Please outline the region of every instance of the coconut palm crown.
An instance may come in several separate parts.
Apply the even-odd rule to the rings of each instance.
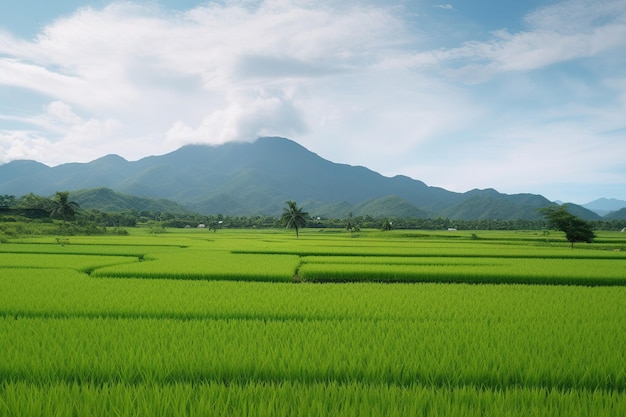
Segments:
[[[286,228],[295,228],[296,233],[296,237],[299,238],[299,228],[306,227],[306,218],[308,217],[308,213],[303,211],[302,207],[297,207],[297,203],[291,200],[286,202],[287,206],[283,209],[283,213],[281,219]]]
[[[63,220],[63,224],[65,224],[67,220],[73,218],[75,214],[80,208],[79,204],[73,201],[69,201],[69,192],[65,191],[66,192],[56,192],[56,195],[53,201],[54,206],[50,216],[60,218]]]

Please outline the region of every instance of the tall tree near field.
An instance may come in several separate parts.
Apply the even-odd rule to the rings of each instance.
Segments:
[[[354,233],[359,231],[360,230],[359,226],[355,223],[353,221],[353,215],[351,211],[349,214],[348,224],[347,222],[346,230],[350,232],[351,233],[351,237],[354,237]]]
[[[56,192],[55,198],[53,200],[53,208],[50,216],[60,218],[63,220],[63,227],[65,227],[66,221],[69,219],[73,219],[75,214],[80,208],[79,204],[73,201],[69,201],[69,191],[63,192]]]
[[[565,233],[567,239],[573,248],[575,242],[582,242],[591,243],[595,237],[595,235],[591,227],[590,223],[568,212],[565,204],[557,207],[552,206],[539,209],[541,213],[545,216],[549,223],[549,227],[559,230]]]
[[[282,222],[286,228],[295,228],[296,233],[296,237],[299,238],[299,228],[306,227],[306,218],[309,214],[307,212],[303,212],[302,208],[298,207],[296,202],[290,200],[286,202],[287,206],[283,209],[283,213],[281,217]]]

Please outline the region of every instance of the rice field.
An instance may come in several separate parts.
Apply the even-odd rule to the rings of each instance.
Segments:
[[[446,258],[436,257],[403,258],[334,256],[336,257],[305,257],[298,273],[305,280],[315,282],[355,282],[359,281],[376,282],[449,282],[482,283],[512,283],[558,285],[568,284],[575,285],[626,285],[626,260],[590,259],[529,258],[465,257]]]
[[[626,240],[622,234],[605,232],[595,244],[570,247],[561,236],[546,238],[538,233],[486,232],[477,234],[418,232],[364,232],[352,239],[349,233],[305,230],[297,240],[289,231],[173,230],[152,237],[137,229],[130,236],[72,237],[63,247],[50,237],[19,239],[0,244],[0,416],[408,416],[626,416]]]

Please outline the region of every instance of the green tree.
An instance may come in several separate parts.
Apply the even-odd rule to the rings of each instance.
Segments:
[[[353,215],[351,211],[349,214],[348,222],[345,229],[351,233],[351,237],[354,237],[354,233],[360,231],[360,229],[358,225],[353,221]]]
[[[5,207],[13,207],[17,204],[17,200],[15,196],[13,195],[0,195],[0,206]]]
[[[545,216],[549,223],[549,227],[559,230],[565,233],[567,239],[573,248],[575,242],[582,242],[591,243],[595,237],[595,236],[590,223],[568,212],[565,204],[560,206],[551,206],[539,209],[541,213]]]
[[[282,222],[286,228],[295,228],[296,233],[296,237],[299,238],[299,228],[302,228],[306,226],[306,218],[309,214],[307,212],[303,212],[302,208],[298,207],[296,202],[290,200],[286,202],[287,206],[283,209],[283,213],[281,217]]]
[[[69,191],[63,192],[56,192],[55,198],[53,200],[53,208],[50,216],[60,218],[63,220],[63,225],[65,228],[66,221],[69,219],[73,219],[75,214],[80,208],[79,204],[73,201],[69,201]]]
[[[31,192],[31,193],[22,196],[18,199],[17,203],[17,207],[23,208],[34,209],[40,209],[48,211],[52,210],[52,202],[50,198],[39,196]]]
[[[388,231],[392,230],[393,226],[393,222],[388,220],[384,220],[382,223],[381,228],[382,231]]]

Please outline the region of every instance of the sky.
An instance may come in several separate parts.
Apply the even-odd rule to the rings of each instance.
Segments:
[[[329,161],[367,167],[386,176],[405,175],[455,192],[492,188],[504,193],[540,193],[549,199],[582,204],[602,197],[626,200],[626,0],[529,0],[509,2],[498,0],[342,0],[260,0],[182,1],[25,0],[0,2],[0,164],[19,159],[33,159],[51,166],[69,162],[88,162],[108,154],[118,154],[129,160],[168,153],[186,144],[220,144],[233,141],[252,141],[261,136],[286,136]]]

